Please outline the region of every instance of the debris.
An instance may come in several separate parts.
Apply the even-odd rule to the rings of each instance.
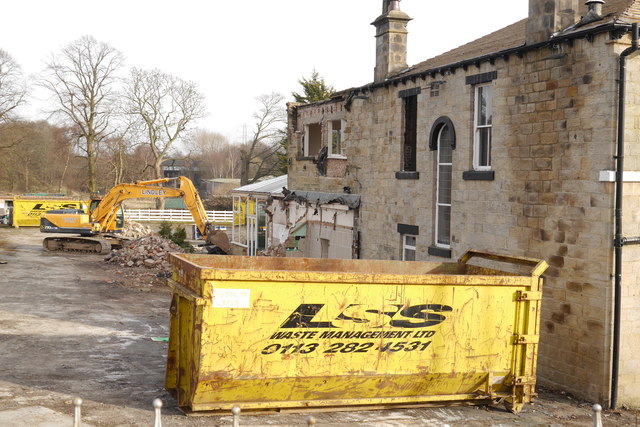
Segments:
[[[149,226],[125,219],[122,231],[122,236],[134,239],[136,239],[153,234],[152,230]]]
[[[183,253],[184,249],[169,240],[156,235],[148,235],[128,242],[123,245],[122,249],[116,251],[112,251],[105,259],[106,262],[117,264],[124,267],[132,267],[143,266],[149,268],[156,268],[164,272],[171,272],[171,266],[168,262],[168,255],[170,252]]]
[[[169,342],[169,337],[151,337],[152,342],[153,341],[160,342]]]
[[[271,246],[261,251],[258,251],[257,254],[258,256],[273,257],[285,257],[285,249],[283,244],[277,244],[279,245]]]

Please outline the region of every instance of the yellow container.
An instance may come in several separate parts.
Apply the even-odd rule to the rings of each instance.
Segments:
[[[171,254],[173,270],[170,336],[165,387],[176,393],[179,406],[192,411],[226,411],[238,404],[243,410],[376,405],[403,405],[450,401],[484,401],[504,399],[515,413],[534,395],[538,343],[542,277],[547,264],[542,261],[470,251],[457,262],[443,263],[355,260],[247,257]]]
[[[84,201],[68,199],[61,199],[17,198],[13,199],[13,220],[12,225],[15,227],[22,227],[27,226],[36,227],[40,227],[40,218],[43,213],[50,210],[69,209],[87,209],[88,202]]]

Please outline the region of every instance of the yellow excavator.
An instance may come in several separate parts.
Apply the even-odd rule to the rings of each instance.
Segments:
[[[125,239],[121,235],[124,222],[122,203],[129,199],[158,198],[182,198],[190,212],[203,239],[205,249],[212,254],[227,254],[230,250],[228,238],[224,231],[218,230],[209,222],[201,199],[194,185],[188,178],[180,176],[175,178],[167,178],[115,185],[103,198],[92,197],[88,211],[80,209],[67,209],[46,211],[40,218],[40,232],[47,233],[77,234],[81,236],[55,236],[44,238],[43,248],[48,251],[73,251],[97,253],[107,253],[112,249],[119,249]],[[170,181],[178,181],[178,188],[159,186]]]

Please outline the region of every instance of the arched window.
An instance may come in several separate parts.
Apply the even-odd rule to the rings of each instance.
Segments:
[[[437,150],[438,137],[441,130],[443,126],[448,126],[452,134],[451,148],[454,149],[456,148],[456,144],[455,140],[456,138],[455,133],[455,129],[451,120],[448,117],[444,116],[437,119],[434,123],[430,131],[429,148],[433,151]]]
[[[431,132],[430,144],[430,148],[436,151],[436,170],[437,176],[436,182],[435,231],[434,239],[436,247],[441,248],[449,249],[451,242],[451,214],[453,154],[455,147],[455,130],[450,119],[446,117],[442,117],[435,122]]]

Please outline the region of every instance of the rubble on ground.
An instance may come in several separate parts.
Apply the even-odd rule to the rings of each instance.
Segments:
[[[154,268],[166,272],[171,272],[171,265],[168,261],[168,255],[170,252],[179,253],[185,253],[184,249],[172,242],[157,235],[150,235],[123,243],[122,249],[116,251],[112,251],[105,259],[106,262],[128,267],[141,267]]]
[[[259,256],[272,257],[285,257],[285,249],[283,244],[278,244],[280,245],[270,246],[263,250],[257,252],[258,257]]]
[[[142,237],[151,235],[154,231],[149,226],[132,221],[126,220],[125,219],[122,231],[122,236],[133,239],[137,239]]]

